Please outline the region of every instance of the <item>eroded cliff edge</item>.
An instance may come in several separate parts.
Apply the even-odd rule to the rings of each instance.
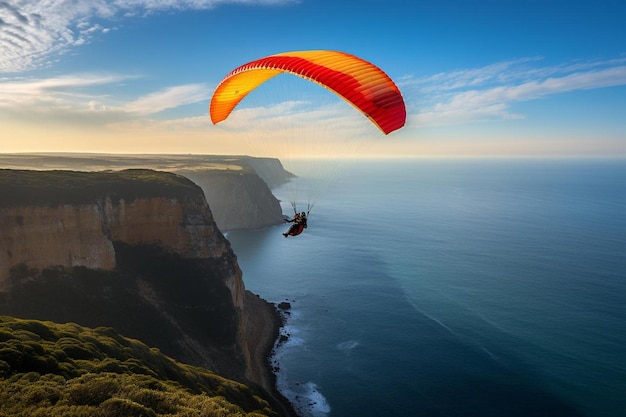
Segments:
[[[229,244],[217,227],[201,188],[185,177],[170,173],[142,169],[107,172],[0,170],[0,314],[61,322],[73,322],[90,327],[110,326],[126,336],[136,338],[180,361],[207,368],[223,376],[253,385],[284,415],[291,415],[291,408],[275,390],[273,377],[266,360],[278,332],[279,320],[274,306],[245,290],[237,260]]]

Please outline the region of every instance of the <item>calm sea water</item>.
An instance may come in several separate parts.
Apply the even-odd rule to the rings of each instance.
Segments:
[[[290,301],[293,307],[285,331],[290,339],[276,351],[280,387],[305,416],[323,417],[412,416],[563,416],[626,417],[626,161],[500,160],[414,160],[358,163],[348,168],[312,211],[307,232],[296,238],[283,238],[284,225],[257,231],[232,232],[227,235],[237,253],[247,288],[271,302]],[[284,198],[285,189],[277,189],[274,194]]]

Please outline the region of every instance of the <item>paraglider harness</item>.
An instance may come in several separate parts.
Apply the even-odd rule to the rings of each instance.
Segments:
[[[301,217],[294,202],[291,207],[294,209],[294,218],[292,221],[294,223],[287,232],[283,234],[285,237],[290,236],[296,236],[302,233],[307,227],[307,222],[310,211],[312,207],[309,205],[307,209],[306,215]],[[291,220],[287,220],[285,221],[289,221]]]

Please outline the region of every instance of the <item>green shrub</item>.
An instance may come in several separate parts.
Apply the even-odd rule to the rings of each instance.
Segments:
[[[66,337],[61,339],[57,343],[60,348],[66,355],[75,359],[83,359],[88,360],[98,358],[102,355],[97,353],[92,344],[84,343],[76,339]]]
[[[159,414],[172,414],[177,410],[179,403],[175,398],[176,398],[175,394],[156,391],[151,389],[139,388],[127,394],[128,398],[133,401],[153,410]]]
[[[97,416],[100,417],[156,417],[156,413],[151,409],[145,407],[135,402],[128,399],[116,398],[111,398],[103,403],[99,408]]]
[[[12,347],[2,347],[0,350],[0,360],[1,360],[8,364],[11,369],[20,369],[22,364],[23,356],[22,352]]]
[[[69,399],[73,405],[98,405],[110,398],[119,391],[120,386],[117,380],[111,378],[111,374],[88,374],[79,378],[72,386],[69,391]]]
[[[11,339],[15,339],[15,337],[13,333],[8,331],[0,330],[0,342],[4,342]]]
[[[0,417],[17,416],[40,417],[124,417],[141,416],[182,417],[245,416],[249,417],[276,416],[267,402],[256,396],[250,388],[240,383],[223,378],[205,369],[179,363],[138,341],[124,338],[108,328],[90,329],[71,323],[61,325],[42,321],[41,326],[29,321],[0,316],[0,356]]]
[[[43,322],[38,321],[34,320],[24,320],[19,322],[14,328],[19,328],[29,332],[30,333],[39,336],[33,340],[37,340],[40,338],[44,340],[55,340],[54,332]]]
[[[128,368],[122,365],[119,360],[112,358],[107,358],[97,364],[93,367],[92,372],[98,372],[96,373],[106,372],[117,373],[119,374],[128,372]]]
[[[52,384],[37,384],[31,387],[31,388],[25,396],[25,404],[30,405],[47,406],[54,405],[62,398],[62,394],[60,388]]]
[[[0,378],[5,378],[11,375],[11,367],[6,361],[2,360],[0,360]]]
[[[29,417],[94,417],[95,411],[93,407],[87,406],[76,406],[59,405],[52,407],[37,407],[28,414]]]

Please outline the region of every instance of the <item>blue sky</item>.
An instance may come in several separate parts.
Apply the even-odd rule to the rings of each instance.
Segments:
[[[298,135],[314,134],[313,142],[327,136],[369,135],[368,153],[389,156],[626,156],[626,3],[622,0],[571,1],[503,0],[378,1],[304,0],[215,1],[192,0],[10,0],[0,2],[0,152],[59,151],[129,153],[205,153],[209,154],[271,152],[250,149],[250,138],[261,129],[282,129],[281,94],[270,95],[272,106],[263,94],[242,103],[239,114],[223,127],[211,125],[207,112],[212,91],[227,72],[244,63],[269,54],[303,49],[335,49],[355,54],[383,68],[400,87],[408,107],[407,127],[381,139],[373,132],[351,129],[361,122],[353,108],[343,108],[334,103],[318,104],[316,116],[298,123]],[[298,99],[315,101],[316,91],[305,88]],[[259,112],[274,120],[268,125],[260,123]],[[281,140],[278,131],[266,140]]]

